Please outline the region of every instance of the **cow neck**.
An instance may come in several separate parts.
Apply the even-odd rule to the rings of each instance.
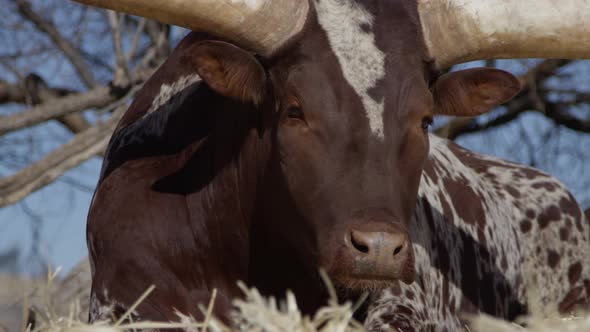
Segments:
[[[186,208],[189,215],[189,229],[201,250],[196,250],[194,259],[202,266],[207,267],[201,270],[203,284],[198,287],[218,288],[224,296],[230,298],[240,295],[236,282],[240,280],[248,282],[248,270],[250,258],[250,226],[252,222],[257,188],[256,174],[259,170],[260,139],[252,116],[256,111],[247,106],[213,94],[194,102],[206,114],[209,129],[207,135],[183,151],[183,181],[194,181],[189,191],[185,193]]]

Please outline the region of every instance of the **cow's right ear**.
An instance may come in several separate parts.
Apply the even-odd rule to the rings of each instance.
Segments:
[[[253,102],[256,106],[260,104],[265,93],[266,82],[267,76],[265,70],[252,54],[247,52],[240,48],[228,43],[220,41],[203,41],[191,46],[186,55],[181,58],[181,62],[187,63],[196,68],[197,72],[201,78],[211,89],[224,96],[244,102]]]
[[[474,68],[448,73],[440,77],[435,84],[433,91],[435,103],[435,113],[439,115],[466,116],[476,116],[487,112],[499,105],[510,100],[520,91],[521,87],[520,81],[516,77],[509,73],[498,69],[488,68]]]

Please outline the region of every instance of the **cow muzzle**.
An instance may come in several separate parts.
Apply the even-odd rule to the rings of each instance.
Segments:
[[[415,277],[413,251],[411,241],[405,227],[398,223],[383,223],[372,222],[360,224],[350,227],[344,238],[346,252],[345,256],[348,261],[346,274],[352,283],[370,283],[381,284],[393,281],[400,280],[408,284],[413,282]]]

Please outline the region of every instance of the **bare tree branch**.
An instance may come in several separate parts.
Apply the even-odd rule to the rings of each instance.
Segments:
[[[19,13],[33,23],[38,30],[46,34],[63,53],[68,59],[86,86],[91,88],[98,87],[99,83],[95,80],[94,76],[85,62],[82,55],[73,44],[62,36],[56,27],[33,10],[30,4],[27,0],[15,0]],[[83,131],[91,126],[81,114],[71,114],[61,118],[60,122],[66,126],[71,131],[75,133]]]
[[[97,125],[75,136],[71,141],[54,151],[38,162],[20,171],[16,174],[0,180],[0,208],[17,202],[37,190],[53,182],[66,172],[99,153],[104,151],[111,135],[121,117],[126,109],[126,106],[120,106],[108,121],[102,124]]]
[[[19,50],[7,53],[1,53],[0,55],[0,59],[3,60],[15,60],[25,56],[28,56],[40,54],[48,51],[53,48],[43,45],[35,45],[35,47],[27,50]]]
[[[72,44],[60,34],[57,28],[52,23],[47,21],[32,9],[31,4],[26,0],[14,0],[21,15],[31,21],[39,31],[43,32],[48,35],[55,44],[65,55],[69,60],[87,87],[96,87],[100,85],[95,79],[84,60],[84,58],[74,45]]]
[[[526,84],[527,82],[531,82],[531,80],[536,80],[537,82],[541,82],[555,75],[556,72],[561,68],[573,62],[573,60],[561,59],[549,59],[545,60],[531,69],[521,77],[521,81],[525,83],[523,90],[525,90],[528,88]]]
[[[122,33],[121,28],[124,15],[113,11],[108,10],[107,13],[109,19],[109,23],[112,31],[113,39],[113,44],[115,53],[116,65],[113,81],[121,84],[127,80],[129,76],[128,73],[128,64],[123,50],[122,39]]]
[[[145,18],[141,18],[136,29],[136,31],[133,38],[131,46],[127,54],[126,55],[126,60],[128,64],[135,55],[139,44],[140,40],[145,28],[147,20]]]
[[[58,97],[62,97],[76,92],[72,90],[63,88],[53,88],[48,86],[42,78],[35,74],[29,74],[22,82],[12,83],[0,81],[0,104],[5,103],[10,103],[31,104],[35,105]]]
[[[585,120],[579,119],[573,116],[567,111],[570,106],[575,105],[570,102],[553,102],[543,101],[543,110],[536,108],[537,102],[529,93],[514,100],[507,104],[507,112],[494,119],[482,124],[477,123],[471,118],[459,118],[452,121],[447,125],[437,130],[437,134],[451,139],[455,139],[462,135],[483,131],[506,124],[516,119],[523,113],[529,111],[539,112],[551,119],[555,123],[580,132],[590,133],[590,120]],[[588,100],[577,98],[579,104],[588,103]]]
[[[572,60],[554,59],[544,61],[532,68],[526,73],[519,78],[523,84],[522,92],[514,99],[505,105],[509,111],[495,119],[483,124],[478,124],[475,118],[456,118],[451,120],[444,126],[434,131],[437,135],[448,138],[453,140],[462,135],[482,131],[505,124],[517,118],[522,112],[532,110],[544,113],[548,102],[544,100],[545,94],[541,94],[539,87],[549,78],[554,76],[559,69],[571,63]]]
[[[153,70],[144,70],[135,74],[136,81],[131,82],[131,86],[118,87],[111,85],[93,89],[83,93],[75,93],[71,90],[48,87],[44,81],[36,75],[32,74],[27,77],[24,84],[27,88],[17,92],[13,91],[4,99],[20,97],[18,94],[26,95],[30,104],[38,105],[10,116],[0,117],[0,136],[7,133],[32,126],[49,120],[56,119],[63,123],[67,121],[68,128],[75,134],[91,127],[82,116],[83,121],[78,121],[78,118],[71,116],[78,112],[93,108],[102,108],[114,104],[118,107],[117,100],[124,101],[131,97],[151,74]],[[0,82],[0,104],[3,100],[2,87],[2,82]],[[16,85],[6,85],[9,89],[16,90]]]
[[[121,93],[114,93],[110,87],[99,87],[84,93],[67,96],[63,98],[57,99],[51,101],[34,107],[26,111],[17,113],[10,116],[0,118],[0,135],[13,131],[21,129],[69,114],[96,107],[103,107],[108,105],[121,97]]]
[[[575,130],[581,132],[590,133],[590,120],[582,120],[575,117],[570,114],[567,110],[571,105],[568,103],[547,103],[546,108],[545,115],[554,121],[556,124],[564,126],[570,129]]]
[[[42,78],[35,74],[30,74],[24,78],[22,82],[12,84],[5,82],[0,82],[0,103],[5,103],[12,102],[33,105],[37,105],[41,103],[46,103],[54,99],[76,93],[70,89],[56,88],[50,88]],[[68,114],[56,119],[72,132],[77,133],[83,131],[91,126],[82,115],[78,114]]]

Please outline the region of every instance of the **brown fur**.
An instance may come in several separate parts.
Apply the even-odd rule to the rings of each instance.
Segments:
[[[241,294],[235,282],[241,279],[271,295],[282,296],[288,288],[294,291],[304,312],[311,313],[326,301],[326,293],[316,271],[324,267],[345,295],[367,288],[383,287],[400,279],[410,283],[414,280],[414,259],[407,229],[414,213],[421,174],[428,157],[429,138],[424,124],[436,113],[476,115],[509,98],[518,87],[509,74],[486,68],[447,75],[432,94],[428,85],[438,79],[427,61],[414,1],[382,1],[362,1],[362,5],[376,17],[373,26],[364,28],[374,33],[376,46],[386,54],[384,76],[368,94],[384,105],[382,139],[371,132],[365,108],[356,91],[348,84],[327,36],[312,10],[304,31],[290,45],[270,59],[260,59],[234,45],[205,34],[190,33],[141,90],[120,123],[107,149],[100,180],[88,216],[87,238],[93,270],[91,320],[120,315],[153,283],[157,289],[137,310],[138,317],[159,320],[176,320],[173,308],[200,318],[197,304],[208,302],[213,289],[220,290],[215,313],[226,320],[231,299]],[[372,249],[391,248],[390,235],[405,235],[404,255],[390,260],[380,258],[368,259],[345,240],[352,230],[380,238]],[[204,82],[190,84],[167,99],[162,96],[162,87],[174,86],[183,76],[199,74]],[[164,101],[150,115],[157,95]]]

